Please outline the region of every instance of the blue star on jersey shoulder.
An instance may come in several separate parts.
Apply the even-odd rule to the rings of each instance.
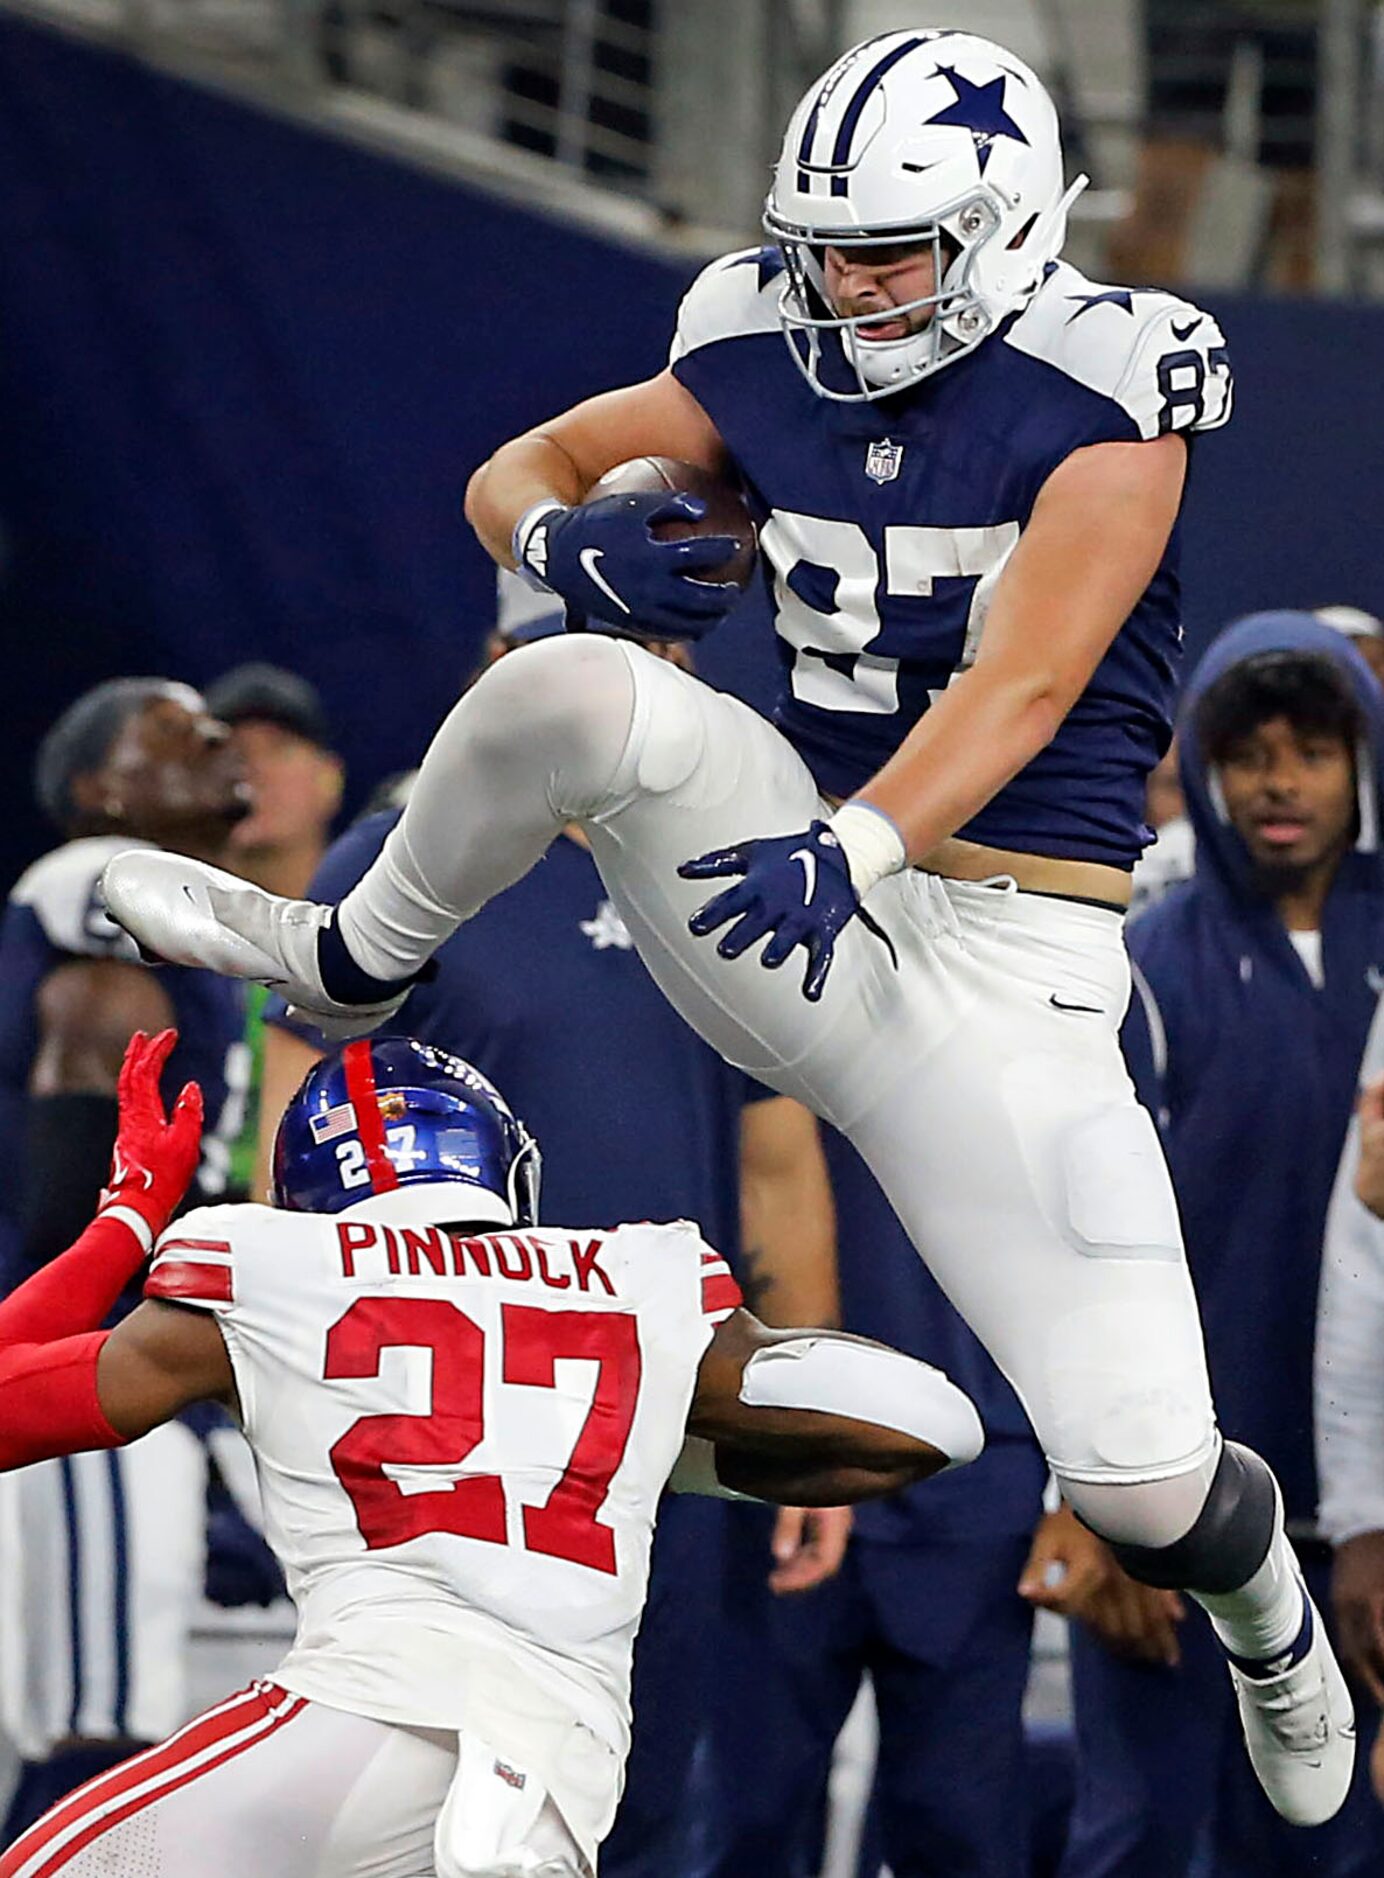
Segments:
[[[1068,317],[1068,325],[1096,306],[1107,304],[1113,305],[1133,316],[1133,297],[1136,290],[1121,288],[1113,288],[1088,295],[1066,295],[1069,301],[1078,302],[1077,311]]]
[[[1029,140],[1018,124],[1005,109],[1006,78],[1002,75],[982,85],[977,85],[953,68],[938,66],[939,75],[947,78],[956,93],[954,101],[926,121],[931,124],[955,126],[968,129],[975,140],[978,165],[983,175],[988,163],[994,139],[999,136],[1005,136],[1027,145]]]

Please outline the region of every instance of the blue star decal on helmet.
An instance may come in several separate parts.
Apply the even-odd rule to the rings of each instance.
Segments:
[[[1089,295],[1067,295],[1068,301],[1079,302],[1076,312],[1069,317],[1066,323],[1070,324],[1094,307],[1110,303],[1133,316],[1133,298],[1138,289],[1112,288]]]
[[[956,94],[954,102],[925,122],[931,124],[956,126],[970,130],[975,144],[979,170],[985,173],[995,137],[1004,136],[1028,145],[1029,139],[1005,108],[1006,77],[1002,75],[982,85],[974,84],[955,69],[938,65],[938,73],[950,82]]]

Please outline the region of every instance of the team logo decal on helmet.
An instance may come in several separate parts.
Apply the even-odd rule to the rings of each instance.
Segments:
[[[535,1141],[491,1083],[464,1060],[409,1038],[355,1041],[314,1066],[286,1110],[276,1134],[273,1159],[274,1204],[290,1210],[336,1213],[388,1196],[386,1218],[493,1220],[501,1224],[534,1225],[537,1220],[541,1158]]]
[[[1036,75],[1006,50],[973,34],[940,31],[887,33],[851,49],[807,92],[791,119],[765,211],[765,227],[785,256],[779,316],[794,361],[820,396],[841,401],[871,400],[904,390],[974,349],[1031,296],[1064,242],[1068,208],[1087,181],[1083,176],[1064,191],[1056,110]],[[929,290],[888,310],[888,318],[909,324],[903,336],[871,336],[883,322],[879,307],[850,316],[837,312],[826,283],[826,251],[830,247],[848,262],[853,251],[869,250],[872,266],[885,254],[931,256]]]

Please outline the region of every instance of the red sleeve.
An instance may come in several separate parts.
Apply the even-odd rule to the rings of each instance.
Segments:
[[[97,1387],[97,1361],[109,1332],[96,1331],[42,1344],[12,1344],[0,1350],[0,1469],[9,1469],[75,1452],[121,1446],[125,1440],[110,1424],[101,1407]]]
[[[144,1288],[145,1297],[212,1307],[235,1302],[234,1265],[229,1241],[168,1236],[161,1241]]]
[[[718,1324],[743,1304],[743,1294],[728,1265],[718,1254],[704,1250],[701,1263],[701,1306],[703,1314]]]
[[[70,1247],[22,1284],[0,1306],[0,1350],[14,1344],[45,1344],[98,1327],[142,1264],[147,1251],[143,1241],[122,1217],[97,1217]]]

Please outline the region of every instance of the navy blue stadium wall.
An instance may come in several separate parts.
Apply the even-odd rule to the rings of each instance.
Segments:
[[[380,775],[414,761],[470,666],[491,612],[491,570],[459,519],[465,475],[502,437],[585,394],[658,368],[688,268],[653,258],[327,139],[80,43],[7,19],[0,26],[0,216],[6,256],[0,270],[0,635],[3,639],[8,802],[0,826],[0,884],[52,839],[28,805],[27,770],[41,729],[84,686],[121,671],[165,672],[203,683],[245,657],[270,657],[301,669],[323,689],[359,795]],[[1192,643],[1239,610],[1340,599],[1384,608],[1384,537],[1373,515],[1384,487],[1384,309],[1229,301],[1219,307],[1239,369],[1240,403],[1231,431],[1198,447],[1186,533],[1186,601]],[[705,650],[712,679],[761,697],[772,666],[764,632],[733,620]]]

